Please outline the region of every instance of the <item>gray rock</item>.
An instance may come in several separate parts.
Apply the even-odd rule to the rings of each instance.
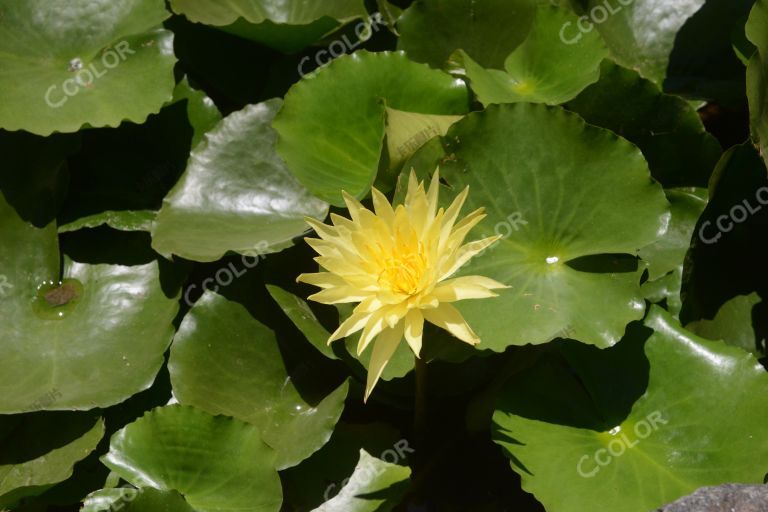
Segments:
[[[768,485],[725,484],[720,486],[700,488],[691,495],[681,498],[676,501],[657,510],[657,512],[768,512]]]

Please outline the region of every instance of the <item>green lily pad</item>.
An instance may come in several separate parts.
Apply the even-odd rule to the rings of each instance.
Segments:
[[[665,194],[670,204],[671,217],[669,227],[664,235],[655,242],[643,248],[639,252],[640,257],[648,264],[649,280],[655,280],[677,269],[682,271],[684,259],[690,246],[697,222],[707,203],[708,198],[707,189],[665,189]]]
[[[83,217],[65,224],[58,227],[58,232],[61,233],[71,232],[86,228],[93,228],[105,225],[117,230],[126,231],[151,231],[152,223],[155,218],[156,212],[147,210],[143,210],[135,211],[128,210],[124,211],[107,211]]]
[[[483,67],[501,68],[507,56],[524,40],[530,29],[536,10],[536,0],[488,0],[480,2],[468,2],[464,0],[423,0],[412,3],[402,14],[398,20],[397,27],[399,34],[398,49],[405,51],[408,57],[418,62],[427,63],[436,68],[442,68],[455,50],[462,49]]]
[[[171,0],[171,5],[174,11],[187,17],[190,21],[217,26],[229,25],[241,18],[251,23],[260,23],[267,20],[277,23],[299,25],[307,24],[326,16],[341,20],[365,13],[365,9],[361,0],[332,0],[321,2],[307,2],[300,0],[290,0],[282,2],[277,2],[266,0]]]
[[[768,428],[762,420],[768,412],[768,405],[759,399],[768,391],[768,375],[754,357],[737,348],[699,338],[684,329],[666,312],[654,305],[645,323],[653,330],[644,347],[651,367],[646,393],[635,402],[629,413],[616,420],[621,405],[612,392],[636,378],[635,372],[606,374],[596,360],[601,355],[592,355],[592,366],[582,367],[578,379],[567,369],[550,362],[509,381],[494,413],[494,437],[511,459],[513,469],[521,475],[523,488],[536,496],[550,512],[592,512],[597,502],[605,511],[630,512],[655,509],[701,487],[729,482],[762,483],[768,464]],[[631,360],[625,372],[638,363]],[[521,388],[535,392],[521,394]]]
[[[759,143],[764,160],[768,163],[768,0],[757,0],[752,9],[745,29],[747,38],[757,47],[757,52],[750,58],[747,70],[747,95],[749,100],[750,114],[753,136]]]
[[[693,186],[706,187],[710,176],[721,154],[721,148],[716,139],[706,131],[696,110],[685,99],[663,93],[655,83],[642,77],[635,71],[626,69],[607,60],[602,63],[600,80],[583,91],[567,105],[568,109],[580,114],[588,123],[607,128],[638,145],[648,162],[652,175],[666,187]]]
[[[70,413],[47,413],[33,415],[0,417],[0,437],[0,509],[14,506],[17,501],[24,497],[38,495],[51,486],[67,479],[72,475],[75,463],[83,459],[93,451],[104,434],[104,422],[89,415]],[[48,398],[56,397],[57,392],[53,391]]]
[[[171,98],[174,86],[173,68],[176,60],[173,53],[173,34],[159,27],[169,15],[162,0],[33,0],[22,2],[3,0],[0,5],[0,84],[5,94],[0,107],[0,127],[11,130],[24,130],[45,136],[55,131],[75,132],[85,125],[96,127],[118,125],[124,120],[143,122],[149,114],[157,112]]]
[[[638,70],[642,76],[660,84],[665,77],[670,54],[673,50],[676,35],[686,21],[690,18],[705,4],[705,0],[653,0],[641,1],[615,0],[606,2],[605,0],[589,0],[586,20],[582,21],[582,25],[576,28],[577,34],[597,30],[603,37],[617,62],[625,67]]]
[[[764,262],[761,243],[768,224],[768,177],[765,164],[756,147],[749,141],[726,150],[717,166],[710,181],[709,193],[710,199],[697,224],[695,238],[686,260],[683,293],[684,301],[680,318],[685,323],[703,318],[713,318],[724,303],[736,296],[743,295],[756,291],[763,297],[768,296],[768,273],[763,271]]]
[[[653,281],[646,281],[641,287],[643,295],[649,302],[656,304],[660,304],[675,317],[679,317],[683,305],[681,296],[682,284],[682,269],[680,270],[675,270]]]
[[[674,42],[666,67],[663,85],[666,92],[689,98],[697,98],[728,108],[742,108],[745,100],[745,82],[744,65],[739,59],[739,53],[744,51],[747,59],[755,52],[744,35],[744,27],[750,11],[756,0],[734,0],[727,2],[708,0],[693,16],[689,17],[675,35]],[[733,142],[742,142],[741,133]]]
[[[349,386],[345,383],[325,396],[304,397],[294,385],[294,377],[287,373],[273,332],[253,318],[243,306],[207,291],[195,304],[183,320],[172,346],[169,367],[175,397],[183,404],[192,405],[214,414],[227,414],[254,425],[260,429],[265,442],[277,451],[276,468],[282,469],[298,464],[323,446],[328,440],[343,410]]]
[[[444,135],[450,126],[463,117],[461,116],[435,115],[420,114],[387,108],[386,140],[391,170],[397,168],[427,141],[436,136]]]
[[[754,306],[761,302],[760,298],[755,292],[748,295],[738,296],[723,304],[713,319],[703,319],[694,321],[686,325],[686,329],[699,336],[711,340],[722,340],[730,345],[738,347],[758,357],[764,356],[765,350],[763,346],[759,346],[752,324],[752,313]]]
[[[267,285],[266,287],[272,297],[298,329],[302,332],[310,343],[321,353],[330,359],[338,359],[331,347],[327,342],[331,335],[321,324],[305,300],[274,285]]]
[[[390,424],[379,422],[368,422],[361,424],[352,424],[341,421],[337,426],[330,440],[324,447],[298,466],[280,472],[286,495],[286,506],[295,510],[312,510],[334,497],[345,485],[345,481],[353,472],[359,460],[361,449],[386,462],[404,464],[415,451],[399,430]]]
[[[443,139],[424,146],[405,167],[413,166],[422,173],[431,172],[439,163],[442,177],[451,188],[440,195],[445,202],[468,185],[470,189],[465,211],[486,207],[487,216],[467,239],[471,240],[499,234],[503,238],[473,258],[458,274],[487,276],[510,286],[497,297],[478,301],[460,301],[456,304],[482,341],[479,347],[500,351],[510,345],[545,343],[556,337],[567,337],[604,348],[619,341],[628,322],[642,318],[645,306],[639,287],[641,269],[635,270],[614,265],[614,254],[636,255],[639,249],[657,240],[666,230],[670,213],[661,187],[651,179],[646,162],[636,147],[606,130],[587,125],[581,118],[556,107],[522,103],[489,107],[485,112],[470,114],[453,126]]]
[[[671,218],[667,232],[655,242],[641,249],[639,255],[645,263],[648,271],[648,280],[641,287],[644,297],[652,303],[663,303],[666,309],[675,316],[679,315],[682,308],[681,290],[685,259],[693,242],[695,229],[699,218],[707,204],[708,194],[706,189],[697,188],[665,189],[666,198],[670,203]]]
[[[311,512],[389,512],[397,505],[407,489],[411,472],[410,468],[386,462],[371,455],[361,448],[359,461],[347,484],[330,500]]]
[[[311,196],[303,186],[296,181],[274,149],[276,135],[270,124],[282,102],[276,99],[250,106],[228,116],[206,135],[204,142],[193,150],[185,173],[165,199],[153,226],[153,249],[164,255],[175,254],[195,261],[215,261],[229,251],[247,254],[259,254],[276,251],[292,244],[292,239],[308,231],[305,216],[321,219],[327,215],[328,204]]]
[[[211,98],[206,95],[203,91],[192,88],[186,76],[175,86],[171,103],[183,101],[187,101],[187,111],[189,122],[194,131],[191,146],[193,148],[202,140],[205,133],[213,129],[222,119],[222,115]]]
[[[472,89],[483,104],[525,102],[560,104],[573,98],[587,86],[597,81],[600,75],[600,63],[609,53],[597,32],[591,32],[578,38],[564,36],[564,27],[576,24],[579,18],[566,10],[547,5],[539,5],[531,30],[526,39],[504,60],[504,71],[493,69],[485,69],[464,52],[459,52],[456,65],[463,68]]]
[[[385,107],[425,114],[459,115],[466,113],[469,105],[468,91],[463,83],[447,74],[410,61],[401,53],[359,51],[351,55],[341,57],[305,77],[291,88],[286,95],[284,104],[273,124],[279,135],[277,149],[291,171],[314,195],[336,206],[344,206],[340,191],[344,190],[357,197],[363,197],[369,190],[376,176],[385,134]]]
[[[5,238],[0,250],[1,288],[0,317],[15,319],[5,330],[1,345],[4,356],[0,365],[0,412],[13,413],[37,410],[88,409],[113,405],[150,386],[164,361],[163,355],[170,343],[173,332],[172,322],[178,309],[178,297],[167,297],[161,287],[157,262],[135,266],[82,264],[65,257],[63,270],[60,274],[58,242],[54,223],[38,228],[22,220],[14,209],[0,197],[0,230]],[[53,390],[57,391],[55,399],[40,401]]]
[[[83,505],[79,512],[111,512],[115,511],[128,512],[196,512],[185,500],[183,496],[175,491],[162,491],[148,487],[138,489],[130,488],[103,489],[89,494],[83,501]]]
[[[155,409],[119,431],[112,437],[109,452],[101,458],[102,462],[122,478],[139,488],[149,487],[162,491],[176,491],[182,494],[193,509],[203,512],[222,512],[236,509],[245,512],[277,512],[281,508],[282,494],[279,477],[273,466],[275,453],[262,441],[257,428],[233,418],[210,415],[195,408],[175,405]]]
[[[299,0],[290,0],[286,2],[276,2],[264,0],[228,0],[224,2],[213,0],[171,0],[171,6],[176,13],[182,14],[194,22],[217,26],[225,31],[288,53],[294,53],[314,42],[350,20],[367,16],[363,0],[328,0],[321,2],[307,2]]]

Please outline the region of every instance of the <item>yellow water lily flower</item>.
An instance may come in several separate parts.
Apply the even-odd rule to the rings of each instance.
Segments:
[[[320,238],[306,238],[307,243],[320,255],[314,259],[327,271],[300,275],[297,280],[323,288],[308,299],[327,304],[359,302],[352,313],[329,338],[329,343],[362,330],[357,347],[358,356],[375,339],[368,372],[365,401],[370,394],[403,337],[418,358],[421,350],[423,326],[425,320],[449,332],[464,342],[474,345],[480,341],[460,313],[451,303],[462,299],[476,299],[497,296],[492,290],[507,287],[494,280],[480,276],[450,277],[471,258],[497,240],[496,236],[465,244],[464,239],[472,228],[485,217],[482,207],[457,222],[460,211],[468,195],[468,187],[463,190],[446,210],[438,208],[439,172],[434,173],[428,191],[411,170],[405,202],[394,209],[384,195],[374,188],[372,192],[374,213],[347,193],[342,193],[352,219],[332,214],[330,226],[313,219],[306,219]]]

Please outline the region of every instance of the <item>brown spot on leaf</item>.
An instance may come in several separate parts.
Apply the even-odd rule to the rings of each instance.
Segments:
[[[65,283],[60,286],[47,291],[44,296],[45,299],[48,304],[55,307],[65,305],[77,296],[77,289],[70,283]]]

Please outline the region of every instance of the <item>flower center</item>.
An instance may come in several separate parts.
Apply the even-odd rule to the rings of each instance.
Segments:
[[[389,257],[384,260],[383,268],[379,274],[378,281],[379,285],[387,288],[394,292],[413,295],[420,291],[420,284],[426,268],[426,260],[423,248],[423,244],[419,242],[418,247],[403,250],[403,248],[396,248]]]

